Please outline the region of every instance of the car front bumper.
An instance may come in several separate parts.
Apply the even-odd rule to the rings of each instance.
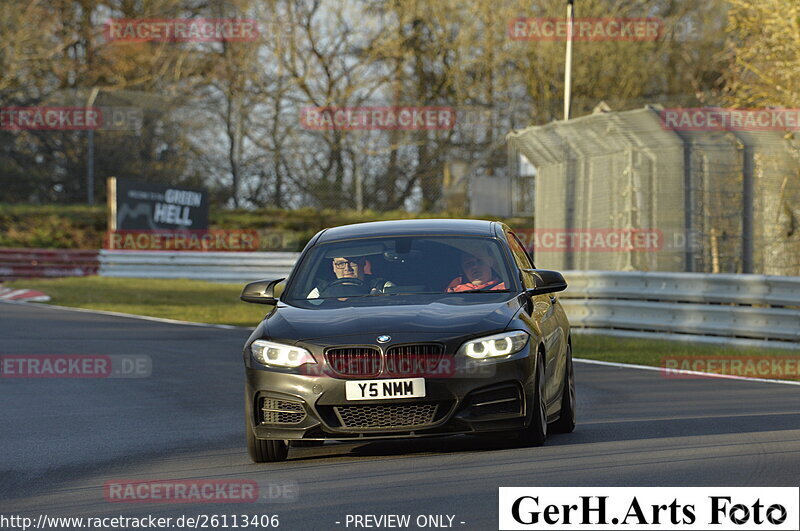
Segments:
[[[334,377],[326,374],[318,375],[302,374],[300,370],[275,370],[253,365],[246,368],[246,411],[256,439],[311,440],[337,440],[402,438],[480,433],[518,429],[526,426],[530,419],[530,398],[534,391],[535,357],[529,355],[529,344],[523,350],[504,360],[485,362],[446,376],[425,378],[426,396],[422,398],[403,398],[353,401],[346,399],[345,382],[355,380],[381,380],[377,378]]]

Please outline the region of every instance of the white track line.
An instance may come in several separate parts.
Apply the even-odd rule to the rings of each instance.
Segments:
[[[231,325],[202,323],[140,315],[119,312],[89,309],[48,304],[40,306],[46,308],[51,308],[69,311],[115,316],[156,322],[212,328],[236,330],[251,330],[251,328]],[[0,303],[13,304],[22,304],[29,305],[26,301],[0,300]]]
[[[800,381],[769,379],[740,376],[701,372],[702,371],[680,370],[672,370],[677,373],[708,378],[715,378],[758,382],[800,386]],[[639,365],[595,360],[579,358],[573,358],[574,362],[632,369],[636,369],[662,372],[667,370],[661,367]],[[680,379],[676,375],[674,379]]]

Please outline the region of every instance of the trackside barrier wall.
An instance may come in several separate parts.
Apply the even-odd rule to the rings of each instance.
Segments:
[[[100,250],[100,275],[108,277],[187,279],[203,280],[219,282],[246,282],[268,278],[288,277],[300,253],[276,252],[180,252],[158,251],[122,251]]]
[[[24,278],[50,278],[80,276],[84,276],[97,274],[99,265],[98,260],[98,252],[93,250],[45,249],[7,248],[0,250],[0,281]]]
[[[570,287],[560,296],[574,331],[672,339],[694,339],[718,343],[758,343],[789,348],[800,348],[800,277],[749,275],[591,271],[570,271],[563,273]]]

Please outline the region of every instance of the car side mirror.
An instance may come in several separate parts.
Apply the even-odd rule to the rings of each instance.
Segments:
[[[567,288],[567,284],[562,274],[556,271],[540,269],[526,269],[525,272],[533,274],[537,285],[533,288],[529,288],[524,291],[527,295],[532,296],[563,291]]]
[[[275,286],[284,280],[283,278],[272,280],[261,280],[248,283],[244,288],[240,296],[241,300],[249,303],[268,304],[275,305],[278,301],[274,294]]]

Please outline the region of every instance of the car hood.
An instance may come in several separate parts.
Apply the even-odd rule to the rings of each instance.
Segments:
[[[337,302],[331,307],[296,306],[282,303],[266,318],[266,333],[270,338],[299,341],[341,336],[351,336],[365,334],[374,335],[400,333],[438,334],[444,337],[479,334],[485,331],[501,330],[506,327],[520,307],[519,298],[512,293],[450,295],[432,297],[420,296],[398,298],[394,297],[389,300],[357,300],[352,304]]]

